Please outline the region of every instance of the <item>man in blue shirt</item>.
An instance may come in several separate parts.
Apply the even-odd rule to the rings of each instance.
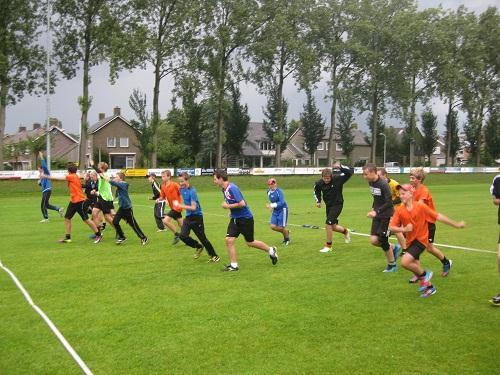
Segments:
[[[267,182],[269,189],[267,193],[270,203],[266,203],[266,207],[272,210],[272,213],[270,221],[270,225],[272,230],[282,233],[284,239],[282,243],[286,246],[290,244],[289,232],[286,228],[288,217],[288,207],[286,202],[284,198],[284,194],[282,190],[278,188],[277,183],[275,178],[270,178]]]
[[[62,207],[52,206],[49,201],[51,194],[51,184],[50,179],[40,177],[39,183],[42,192],[41,209],[42,214],[44,218],[39,222],[48,222],[48,209],[58,211],[58,212],[62,218],[64,210]],[[51,175],[49,170],[42,151],[40,151],[39,154],[41,165],[38,169],[41,177],[42,174],[47,175]]]
[[[221,188],[224,196],[224,201],[222,204],[222,208],[230,210],[230,221],[228,225],[227,232],[225,240],[230,262],[222,271],[237,271],[239,270],[234,242],[237,237],[242,234],[248,246],[259,249],[268,253],[274,266],[278,261],[278,256],[276,247],[271,247],[261,241],[254,239],[254,223],[253,216],[246,203],[238,187],[234,184],[229,182],[226,170],[219,169],[215,171],[213,179],[215,184]]]
[[[183,171],[179,176],[180,193],[184,204],[174,201],[174,205],[178,207],[186,210],[186,214],[179,237],[185,244],[195,249],[194,259],[199,259],[204,247],[209,255],[209,262],[217,262],[221,259],[216,253],[212,245],[205,235],[202,209],[201,208],[197,195],[196,189],[190,185],[189,174]],[[189,236],[191,229],[195,234],[201,243],[201,244]]]
[[[142,245],[147,245],[148,239],[142,231],[135,219],[132,208],[132,204],[128,192],[129,184],[124,181],[125,175],[121,172],[117,172],[113,180],[109,180],[109,183],[117,188],[116,194],[117,193],[119,204],[119,208],[113,219],[113,225],[116,231],[116,244],[122,244],[126,239],[126,238],[119,223],[123,217],[128,224],[129,224],[140,239]],[[109,179],[108,175],[101,173],[102,178]]]

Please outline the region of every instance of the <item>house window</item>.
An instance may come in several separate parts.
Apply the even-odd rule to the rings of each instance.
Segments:
[[[260,142],[259,145],[260,150],[274,150],[275,148],[275,144],[271,142],[263,141],[264,142]]]
[[[133,169],[134,167],[135,161],[135,157],[133,156],[127,156],[126,159],[126,168],[129,169]],[[128,142],[128,137],[127,140]]]
[[[120,147],[129,147],[129,138],[127,137],[120,137],[119,142]]]
[[[317,145],[317,150],[320,151],[324,150],[324,146],[323,142],[319,142],[318,147]]]
[[[336,147],[336,151],[342,152],[343,150],[340,144],[338,143],[335,144]]]
[[[107,140],[107,147],[116,147],[116,138],[114,137],[108,137]]]

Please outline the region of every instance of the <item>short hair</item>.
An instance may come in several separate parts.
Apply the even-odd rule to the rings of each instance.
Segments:
[[[377,172],[377,168],[375,164],[371,163],[367,163],[369,164],[365,164],[362,168],[363,171],[367,171],[372,173],[376,173]]]
[[[77,171],[77,166],[75,164],[72,163],[68,164],[68,165],[67,169],[69,173],[76,173]]]
[[[163,170],[161,173],[161,174],[166,176],[171,177],[171,173],[170,170],[166,169],[168,170]]]
[[[96,171],[94,170],[93,170],[89,172],[89,175],[92,176],[97,176],[98,175]]]
[[[214,176],[218,179],[222,179],[223,181],[227,181],[228,179],[228,177],[227,172],[223,169],[216,169],[214,173]]]
[[[321,173],[321,176],[324,177],[331,177],[329,178],[333,177],[333,173],[331,169],[329,168],[324,168]]]
[[[387,172],[386,168],[382,167],[380,167],[376,170],[379,172],[384,176],[387,176]]]
[[[181,177],[186,180],[189,180],[190,176],[187,172],[183,171],[185,172],[181,172],[179,175],[179,177]]]
[[[98,165],[98,167],[101,171],[106,172],[108,169],[108,164],[105,162],[99,162]]]
[[[410,169],[410,176],[414,176],[417,179],[423,182],[425,178],[426,175],[424,170],[423,167],[415,167]]]
[[[121,180],[125,180],[125,174],[122,172],[117,172],[116,175],[120,177]]]

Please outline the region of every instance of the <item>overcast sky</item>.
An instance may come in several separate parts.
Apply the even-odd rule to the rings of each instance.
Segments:
[[[93,99],[88,118],[90,125],[98,121],[98,113],[105,113],[107,117],[112,114],[113,107],[117,106],[121,108],[122,115],[129,120],[135,117],[128,105],[128,99],[134,88],[146,93],[148,98],[148,106],[152,104],[153,78],[152,70],[135,70],[131,72],[122,72],[114,86],[110,84],[108,78],[109,69],[105,64],[92,68],[90,73],[92,80],[89,91]],[[75,78],[69,81],[61,80],[56,87],[55,94],[51,96],[51,117],[55,117],[62,121],[63,128],[72,133],[79,133],[80,115],[77,99],[82,93],[82,75],[78,74]],[[22,125],[31,128],[34,122],[45,123],[46,101],[45,97],[27,96],[16,105],[7,107],[6,116],[6,134],[11,134],[17,132],[18,127]],[[428,0],[419,0],[419,8],[435,7],[441,4],[444,9],[455,9],[462,4],[468,9],[480,14],[489,6],[500,6],[500,0],[446,0],[442,1]],[[266,103],[266,98],[258,94],[255,86],[248,84],[241,84],[242,102],[248,104],[251,121],[259,122],[263,120],[262,110]],[[298,119],[306,97],[302,92],[298,92],[297,88],[289,78],[285,85],[285,97],[289,104],[288,119]],[[172,81],[164,79],[161,86],[160,99],[160,113],[164,117],[171,107],[171,97]],[[329,122],[330,103],[324,100],[327,90],[326,86],[323,81],[314,92],[317,104],[324,118]],[[445,115],[447,111],[447,105],[436,99],[432,103],[434,112],[438,117],[439,124],[442,130]],[[389,119],[387,124],[395,126],[400,124],[399,120]],[[364,115],[359,115],[358,121],[364,130]]]

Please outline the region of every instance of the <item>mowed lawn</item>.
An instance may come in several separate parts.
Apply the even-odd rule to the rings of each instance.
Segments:
[[[256,219],[256,238],[279,247],[279,263],[273,267],[266,253],[247,248],[242,238],[237,241],[240,269],[236,274],[219,272],[227,260],[224,239],[228,219],[227,212],[220,207],[222,195],[208,178],[193,178],[205,215],[206,232],[222,259],[218,264],[208,264],[205,253],[199,260],[193,260],[193,250],[181,243],[172,247],[172,233],[156,233],[148,183],[143,179],[131,181],[132,200],[138,221],[151,241],[143,248],[130,228],[123,224],[129,240],[122,246],[114,245],[114,231],[107,229],[102,243],[95,245],[88,239],[89,229],[75,215],[71,245],[56,243],[64,234],[63,220],[53,211],[49,223],[40,223],[40,194],[34,181],[0,182],[0,221],[2,225],[0,261],[15,274],[37,304],[51,319],[89,367],[96,374],[247,373],[251,374],[304,373],[492,374],[497,372],[500,355],[500,309],[492,307],[486,301],[500,291],[495,255],[499,231],[496,211],[488,191],[493,175],[431,175],[427,181],[439,211],[455,219],[464,219],[468,226],[460,231],[438,223],[436,243],[486,250],[482,252],[440,247],[453,262],[453,268],[447,279],[440,276],[441,263],[427,253],[422,258],[423,266],[433,270],[437,294],[427,299],[420,298],[416,286],[408,284],[409,273],[401,268],[394,274],[384,274],[385,260],[381,250],[370,246],[367,237],[354,234],[352,244],[345,244],[341,235],[334,235],[334,253],[318,253],[324,242],[324,230],[305,228],[301,224],[324,226],[324,208],[315,208],[312,193],[313,176],[278,178],[290,207],[291,246],[282,248],[280,235],[269,230],[265,177],[241,177],[233,179],[240,187]],[[80,370],[44,322],[27,303],[6,272],[0,269],[0,374],[78,374]],[[356,234],[369,233],[370,221],[365,216],[372,203],[367,185],[360,176],[354,176],[344,188],[345,204],[340,223],[356,230]],[[68,198],[64,184],[56,184],[51,203],[67,205]],[[403,181],[408,176],[394,176]]]

